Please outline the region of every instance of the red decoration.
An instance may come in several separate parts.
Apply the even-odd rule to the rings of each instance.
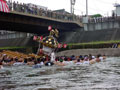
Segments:
[[[63,44],[63,48],[66,48],[67,46],[67,44]]]
[[[39,37],[35,36],[34,35],[33,40],[37,40],[37,38]]]
[[[62,48],[62,44],[59,43],[58,46],[58,48]]]
[[[48,26],[48,30],[51,31],[52,30],[52,26]]]
[[[44,53],[43,52],[42,48],[41,50],[40,48],[40,54]]]
[[[40,36],[40,41],[43,40],[43,36]]]

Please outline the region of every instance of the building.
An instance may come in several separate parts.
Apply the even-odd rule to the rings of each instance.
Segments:
[[[61,13],[62,14],[71,14],[68,12],[64,10],[66,9],[60,9],[58,10],[54,10],[53,12]]]
[[[120,16],[120,4],[115,4],[116,10],[115,9],[115,14],[118,16]]]
[[[31,8],[33,7],[37,7],[39,9],[47,10],[48,8],[40,5],[36,5],[31,3],[26,4]]]

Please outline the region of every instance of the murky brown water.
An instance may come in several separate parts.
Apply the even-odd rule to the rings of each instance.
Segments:
[[[48,67],[43,67],[38,69],[34,69],[31,67],[26,66],[10,67],[6,67],[2,70],[0,70],[0,90],[120,90],[120,58],[116,57],[117,58],[113,57],[111,58],[107,58],[106,62],[102,62],[91,65],[76,66],[76,65],[61,67],[56,66]]]

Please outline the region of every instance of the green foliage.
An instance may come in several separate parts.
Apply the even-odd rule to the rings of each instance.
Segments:
[[[97,17],[102,17],[102,15],[100,14],[95,14],[91,16],[92,18]]]
[[[20,52],[27,53],[27,50],[32,47],[0,47],[0,51],[5,50],[6,50],[19,51]]]
[[[16,49],[25,48],[27,47],[0,47],[0,50],[12,49]]]
[[[98,48],[111,48],[114,43],[120,43],[120,40],[112,40],[110,41],[98,41],[94,42],[82,43],[72,43],[68,44],[67,48],[63,49],[65,48],[60,49],[59,51],[67,50],[74,49],[84,49],[93,48],[91,49]]]

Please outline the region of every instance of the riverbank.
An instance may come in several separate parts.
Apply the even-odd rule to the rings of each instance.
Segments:
[[[116,57],[120,56],[120,48],[101,48],[99,49],[75,49],[62,51],[57,53],[57,56],[64,56],[64,55],[68,56],[75,55],[75,56],[84,55],[93,54],[91,55],[104,54],[107,56],[112,56],[110,57],[115,56]]]

